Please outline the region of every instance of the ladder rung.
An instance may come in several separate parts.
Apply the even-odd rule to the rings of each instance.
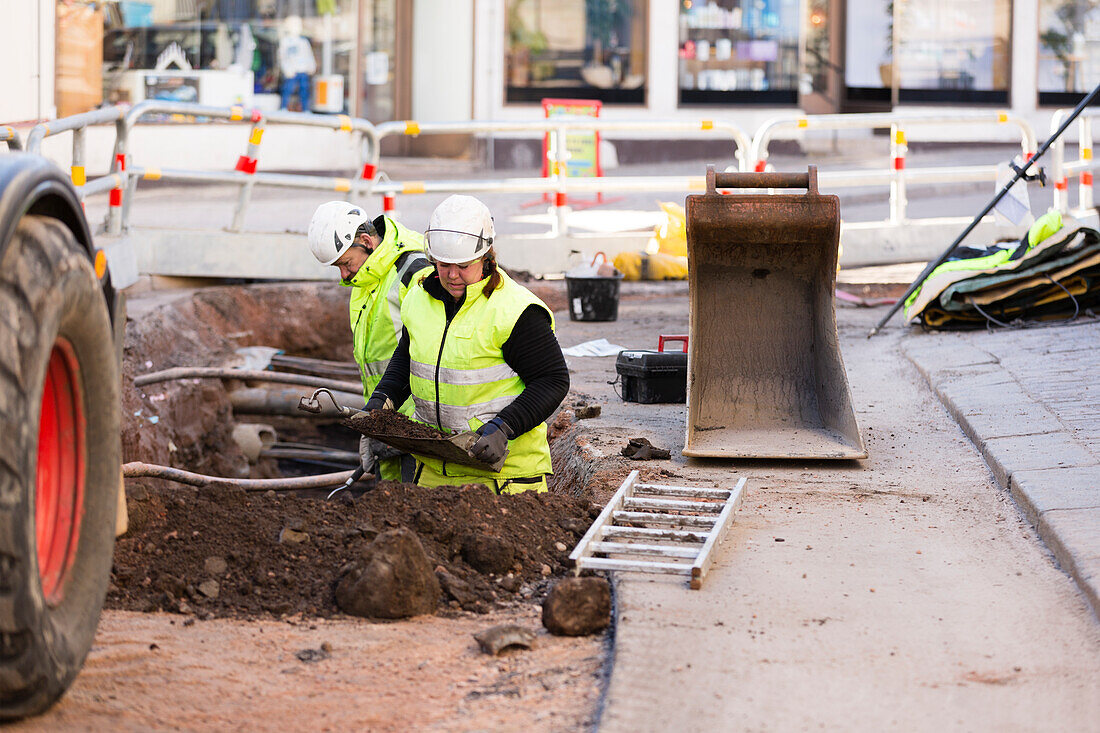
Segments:
[[[670,499],[626,497],[623,504],[625,509],[648,509],[678,511],[691,511],[715,513],[720,513],[726,504],[718,502],[688,501]]]
[[[615,511],[613,515],[614,520],[628,522],[648,522],[670,524],[680,526],[713,526],[716,521],[716,517],[702,517],[698,516],[643,512]]]
[[[625,560],[585,556],[577,561],[577,567],[583,569],[587,568],[608,570],[653,572],[691,576],[691,565],[679,563],[633,560]]]
[[[666,539],[672,541],[680,541],[702,543],[707,539],[709,533],[686,530],[679,530],[659,528],[627,527],[610,526],[603,528],[603,537],[642,539]]]
[[[657,545],[641,543],[619,542],[601,542],[592,543],[592,551],[613,554],[641,554],[665,556],[672,558],[681,558],[695,560],[699,553],[698,549],[685,548],[663,545]]]
[[[713,488],[677,486],[653,484],[634,484],[635,493],[676,496],[690,496],[722,499],[729,498],[730,490]]]

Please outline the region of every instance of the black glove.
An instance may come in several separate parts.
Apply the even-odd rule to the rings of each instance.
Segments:
[[[393,401],[389,397],[375,392],[365,404],[365,411],[378,410],[394,410],[395,408]]]
[[[366,474],[372,475],[377,462],[377,458],[373,450],[372,439],[364,435],[360,437],[359,452],[361,462],[361,466]]]
[[[487,464],[494,464],[503,458],[507,451],[510,429],[504,421],[498,416],[481,426],[476,432],[481,437],[470,447],[470,452],[473,457]]]

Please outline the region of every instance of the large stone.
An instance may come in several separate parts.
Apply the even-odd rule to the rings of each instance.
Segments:
[[[581,636],[601,631],[610,624],[611,604],[610,585],[605,579],[596,577],[565,578],[555,584],[542,604],[542,623],[552,634],[564,636]]]
[[[339,581],[336,590],[337,606],[346,613],[369,618],[401,618],[434,613],[438,606],[441,590],[432,565],[415,533],[405,528],[380,533]]]
[[[501,575],[506,574],[511,569],[515,559],[515,549],[513,545],[505,540],[491,535],[477,534],[465,537],[462,546],[462,556],[469,565],[481,573]]]

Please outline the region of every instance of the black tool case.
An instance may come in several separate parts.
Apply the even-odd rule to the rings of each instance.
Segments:
[[[643,350],[621,351],[616,359],[616,370],[622,381],[622,398],[626,401],[642,403],[686,403],[687,367],[687,353]]]

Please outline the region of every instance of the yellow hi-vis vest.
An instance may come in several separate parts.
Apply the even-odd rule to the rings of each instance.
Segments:
[[[394,265],[402,254],[423,252],[424,243],[421,235],[386,217],[386,228],[384,238],[352,278],[342,284],[351,286],[350,321],[353,334],[353,355],[359,367],[365,400],[369,399],[389,363],[402,332],[401,304],[409,289],[402,284],[403,275],[416,259],[416,254],[406,258],[401,269]],[[404,414],[412,416],[412,404],[410,400],[400,408]],[[414,284],[419,273],[415,273],[410,285]],[[422,271],[431,272],[430,265]]]
[[[410,386],[415,408],[413,419],[449,432],[473,431],[494,417],[524,390],[525,383],[505,361],[501,349],[510,336],[518,318],[529,305],[538,305],[549,313],[553,329],[553,314],[539,298],[501,272],[502,285],[487,298],[484,291],[488,278],[467,287],[465,300],[451,322],[447,322],[443,303],[432,296],[421,286],[411,290],[402,305],[402,316],[410,337]],[[419,455],[414,456],[440,475],[476,476],[500,479],[538,476],[552,472],[545,422],[509,441],[509,453],[499,473],[463,465],[447,464],[436,458]]]

